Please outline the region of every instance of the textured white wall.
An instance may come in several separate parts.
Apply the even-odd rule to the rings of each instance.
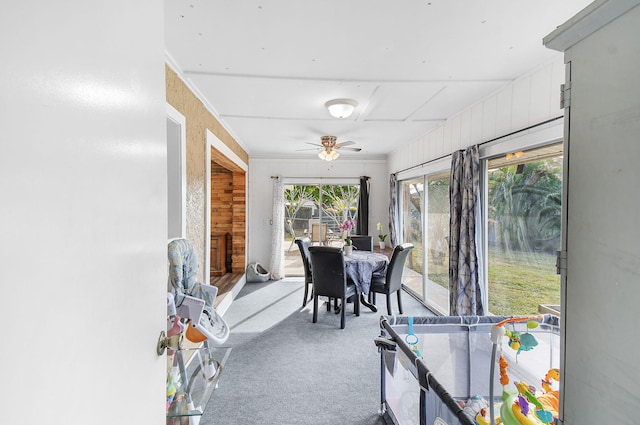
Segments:
[[[394,151],[389,155],[388,167],[390,172],[396,172],[446,155],[474,144],[485,142],[497,138],[558,116],[564,115],[560,105],[560,86],[564,81],[564,64],[560,53],[557,59],[519,78],[495,93],[446,120],[444,124],[409,144]]]
[[[162,3],[150,0],[109,2],[78,0],[59,2],[25,0],[3,4],[0,20],[1,57],[0,76],[0,195],[0,248],[3,327],[0,354],[2,377],[0,392],[2,424],[164,424],[165,358],[156,356],[155,348],[159,333],[166,326],[167,218],[163,11]]]
[[[389,177],[386,166],[386,160],[350,160],[341,158],[336,161],[329,163],[312,157],[301,159],[260,159],[250,158],[249,165],[248,192],[248,252],[247,259],[248,263],[258,262],[268,267],[270,262],[272,244],[271,239],[272,228],[270,224],[272,212],[272,181],[271,176],[281,175],[285,177],[353,177],[370,176],[370,208],[369,234],[376,235],[376,222],[388,223],[388,183]],[[336,182],[329,179],[322,182],[330,184]]]
[[[640,173],[638,162],[640,155],[640,86],[637,81],[640,74],[640,6],[602,28],[567,51],[567,60],[571,61],[572,102],[570,116],[567,247],[567,271],[565,317],[565,364],[562,377],[564,384],[564,425],[575,425],[602,423],[621,424],[637,424],[640,404],[640,364],[637,359],[640,346],[635,327],[640,296],[640,228],[638,224]],[[577,24],[574,32],[583,33],[583,28]],[[609,18],[596,12],[603,20]]]

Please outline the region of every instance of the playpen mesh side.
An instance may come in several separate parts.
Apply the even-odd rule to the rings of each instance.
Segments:
[[[418,359],[404,340],[408,331],[406,317],[381,318],[381,334],[395,341],[398,345],[396,353],[382,352],[384,381],[383,397],[394,423],[400,424],[473,425],[474,421],[463,413],[456,401],[467,401],[471,396],[480,395],[488,400],[492,344],[489,337],[492,326],[506,317],[414,317],[414,330],[419,339],[418,345],[423,355],[423,359]],[[532,330],[539,342],[534,352],[522,352],[515,359],[515,351],[509,350],[503,352],[510,363],[509,373],[512,381],[524,381],[539,385],[539,381],[549,368],[559,366],[559,331],[557,319],[553,316],[545,316],[537,330]],[[501,394],[501,387],[497,372],[493,378],[496,398]],[[514,330],[526,333],[526,324],[517,324]],[[420,415],[426,415],[426,422],[420,422]]]

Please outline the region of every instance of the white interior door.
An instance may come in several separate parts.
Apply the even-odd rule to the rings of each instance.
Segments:
[[[0,156],[0,208],[2,312],[5,322],[0,360],[2,367],[2,424],[159,424],[165,422],[166,357],[155,355],[159,332],[166,327],[167,236],[166,154],[163,13],[163,2],[115,0],[107,3],[67,0],[64,4],[29,0],[5,5],[0,20],[3,65],[0,69],[0,128],[2,132],[2,152]]]

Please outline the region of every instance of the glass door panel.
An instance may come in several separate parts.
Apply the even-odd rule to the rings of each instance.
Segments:
[[[320,208],[317,200],[319,189],[317,185],[284,185],[284,209],[285,231],[284,233],[285,241],[283,245],[284,251],[285,275],[292,276],[304,276],[304,270],[299,250],[294,241],[297,238],[306,236],[311,237],[310,232],[310,223],[313,220],[319,220],[320,214]]]
[[[408,243],[412,243],[414,247],[407,259],[405,264],[406,268],[403,277],[406,287],[413,292],[421,299],[425,299],[424,281],[423,277],[424,269],[423,226],[423,216],[422,212],[424,203],[424,178],[420,178],[404,181],[402,182],[400,195],[402,208],[401,214],[402,226],[402,241]]]
[[[358,209],[359,185],[322,185],[321,202],[323,222],[327,227],[327,234],[326,243],[336,245],[341,244],[344,236],[339,228],[346,220],[351,220],[355,223],[357,219]]]
[[[312,184],[305,185],[289,184],[284,186],[285,210],[285,241],[284,245],[285,265],[285,276],[300,276],[304,274],[300,253],[294,242],[296,237],[309,237],[314,245],[324,244],[338,246],[342,241],[342,235],[339,227],[346,219],[356,220],[359,191],[359,185],[334,185]]]
[[[444,314],[448,314],[449,308],[449,275],[448,271],[449,255],[449,221],[450,213],[449,190],[449,172],[427,176],[427,263],[427,278],[426,303]]]
[[[542,305],[560,307],[560,278],[555,269],[556,251],[560,249],[562,198],[562,142],[522,152],[510,153],[488,161],[488,297],[490,313],[498,315],[525,315],[538,313]]]

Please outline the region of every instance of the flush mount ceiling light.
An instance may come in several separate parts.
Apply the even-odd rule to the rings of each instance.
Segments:
[[[331,100],[325,103],[325,105],[330,113],[333,117],[341,119],[348,118],[354,111],[358,103],[354,100],[350,99],[346,99],[337,99]]]

